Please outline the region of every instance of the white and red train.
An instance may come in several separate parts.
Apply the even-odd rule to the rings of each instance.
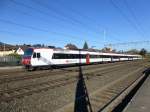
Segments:
[[[136,60],[141,59],[143,58],[139,55],[120,54],[112,53],[110,53],[94,52],[79,50],[70,50],[60,49],[42,48],[28,48],[27,50],[26,48],[24,55],[22,59],[22,63],[25,67],[26,68],[30,70],[37,68],[44,67],[61,66],[81,64],[102,63],[105,62],[112,62],[123,61]]]

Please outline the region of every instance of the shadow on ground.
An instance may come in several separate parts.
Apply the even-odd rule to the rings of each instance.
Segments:
[[[90,102],[88,93],[84,79],[82,71],[82,67],[80,65],[79,68],[79,75],[77,84],[76,89],[75,101],[74,106],[74,112],[92,112],[92,108]]]
[[[150,67],[148,68],[144,71],[143,70],[143,74],[148,75],[150,75]]]
[[[144,72],[143,70],[143,74],[145,74],[145,76],[143,78],[133,89],[122,101],[118,106],[116,106],[112,112],[122,112],[126,107],[132,99],[139,89],[143,84],[148,77],[149,77],[150,73],[150,68],[147,68]]]
[[[82,68],[82,67],[83,66],[79,65],[79,69],[78,80],[76,87],[76,91],[74,105],[74,112],[92,112],[92,108],[90,102],[87,88],[85,82],[83,75]],[[79,53],[79,58],[80,56],[79,62],[81,63],[81,59],[80,50]]]

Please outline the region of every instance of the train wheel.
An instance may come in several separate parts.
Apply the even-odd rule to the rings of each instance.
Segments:
[[[27,71],[33,71],[37,68],[31,66],[26,66]]]

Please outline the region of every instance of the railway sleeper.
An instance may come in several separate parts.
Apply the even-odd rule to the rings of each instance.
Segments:
[[[112,89],[108,88],[110,89],[107,89],[103,92],[108,92],[106,93],[117,95],[118,93],[118,91],[116,91],[111,88]]]
[[[95,111],[98,110],[101,104],[102,105],[104,104],[101,102],[99,102],[95,100],[91,100],[90,102],[92,107],[93,110],[94,108],[93,112],[97,112]]]
[[[112,96],[110,95],[108,95],[100,93],[101,94],[99,94],[95,96],[101,99],[110,99],[108,100],[112,99]]]
[[[105,89],[102,93],[102,94],[109,95],[117,95],[117,94],[111,91],[106,91]]]

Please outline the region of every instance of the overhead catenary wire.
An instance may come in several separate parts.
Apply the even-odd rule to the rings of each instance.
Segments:
[[[71,35],[63,33],[56,32],[47,30],[48,29],[44,29],[31,26],[18,23],[8,20],[2,19],[0,17],[0,22],[7,23],[7,24],[11,24],[25,28],[30,29],[37,31],[49,33],[57,35],[66,36],[70,38],[77,39],[78,38],[76,36]],[[79,36],[78,39],[82,39],[83,38],[79,38]]]
[[[145,37],[145,32],[141,26],[140,22],[138,21],[137,17],[130,6],[129,7],[129,2],[128,4],[127,0],[123,0],[123,1],[125,5],[129,11],[132,17],[133,18],[136,25],[144,37]]]
[[[141,37],[144,37],[140,30],[139,29],[129,18],[122,10],[114,1],[115,0],[110,0],[110,2],[117,11],[118,9],[118,11],[122,16],[134,29]],[[141,38],[140,37],[140,39],[141,39]]]
[[[13,0],[8,0],[11,2],[17,5],[22,6],[28,9],[32,9],[31,10],[39,13],[43,15],[47,15],[51,14],[44,11],[34,7],[24,4],[24,3]],[[54,18],[62,21],[66,21],[65,20],[64,18],[57,18],[59,17],[55,15],[51,15],[51,17],[55,17]]]
[[[97,21],[89,16],[84,14],[84,13],[80,13],[79,11],[75,10],[72,7],[69,7],[69,6],[65,6],[65,8],[67,8],[69,12],[70,11],[71,13],[75,13],[76,15],[79,15],[80,17],[82,17],[82,18],[86,18],[86,20],[90,21],[95,23]],[[114,40],[116,40],[116,41],[121,41],[121,39],[115,37],[117,37],[116,35],[114,36],[114,34],[113,35],[110,32],[108,32],[108,30],[105,30],[108,29],[107,27],[103,27],[99,23],[96,23],[96,25],[98,28],[101,28],[100,32],[102,32],[103,33],[104,30],[107,31],[108,35],[110,35],[110,37],[108,36],[109,39],[111,37],[111,38],[113,38]],[[61,0],[59,0],[59,2],[56,3],[59,4],[59,2],[62,4],[63,2],[61,2]],[[115,33],[115,34],[117,34]]]
[[[38,38],[38,36],[30,33],[29,32],[27,37],[26,35],[28,34],[24,33],[22,33],[18,32],[20,33],[17,32],[5,30],[0,30],[0,32],[11,36],[11,38],[15,37],[16,35],[20,37],[21,38],[26,37],[24,38],[30,37],[34,38]],[[46,38],[50,38],[54,40],[56,39],[56,38],[50,35],[51,36],[42,37],[43,39]],[[65,40],[61,38],[57,39],[59,40],[58,43],[60,42],[64,42]],[[69,43],[69,40],[67,40],[65,41]],[[78,41],[75,41],[75,42],[79,44]],[[31,40],[26,40],[29,41]],[[6,38],[5,36],[4,38]],[[41,37],[40,36],[40,38],[41,38]],[[69,38],[69,37],[68,36],[68,38]]]
[[[119,46],[132,45],[138,45],[139,44],[140,45],[144,43],[145,44],[149,45],[150,43],[150,41],[148,40],[146,41],[135,41],[127,42],[117,43],[109,44],[105,44],[105,46],[111,46],[112,47]]]
[[[42,29],[41,28],[40,29],[35,27],[34,28],[37,28],[33,30],[41,30],[42,32],[50,32],[50,31],[47,30],[47,29]],[[66,21],[67,18],[69,19],[71,19],[71,18],[65,17],[66,15],[64,15],[64,18],[62,20],[65,20]],[[44,14],[50,14],[44,11],[41,10],[41,13],[44,13]],[[62,35],[60,33],[58,34],[58,32],[53,32],[53,35],[54,33],[56,34],[57,33],[57,35]],[[65,34],[63,32],[64,36],[69,36],[68,34]],[[33,29],[33,27],[32,26],[30,26],[30,29]],[[69,35],[74,38],[75,36]],[[57,15],[59,15],[59,12],[57,12]],[[58,18],[58,16],[55,16],[56,18]],[[75,23],[75,21],[74,22],[72,21],[72,23]],[[15,0],[11,0],[11,1],[15,1]],[[37,11],[37,7],[35,11]],[[20,1],[19,3],[21,3]],[[26,6],[28,6],[27,4]],[[63,14],[62,14],[63,17]],[[117,40],[117,37],[116,40]],[[31,8],[30,6],[29,6]],[[54,11],[56,11],[54,10]],[[81,24],[79,23],[79,24]],[[25,5],[25,4],[24,4]],[[32,7],[33,8],[33,7]],[[61,15],[61,14],[60,15]],[[64,19],[65,18],[65,19]],[[77,22],[77,21],[76,21]],[[45,31],[44,30],[45,30]],[[51,32],[52,33],[52,32]]]
[[[15,12],[29,17],[33,17],[35,16],[25,11],[20,10],[16,9],[13,9]],[[37,19],[41,21],[46,23],[50,22],[50,21],[43,17],[39,16],[35,19]],[[58,24],[58,27],[64,28],[65,26],[66,25]],[[71,27],[69,27],[69,29],[73,30],[77,30],[75,28]],[[79,32],[83,33],[84,32],[80,30],[76,31]],[[12,7],[8,6],[6,7],[10,8]],[[88,33],[90,32],[85,32]],[[57,24],[56,22],[55,24]]]
[[[52,8],[48,7],[47,5],[37,1],[35,1],[33,2],[37,3],[42,6],[47,8],[51,11],[53,11],[58,15],[56,16],[57,15],[52,15],[50,16],[58,20],[68,22],[67,18],[68,19],[72,21],[69,21],[72,23],[70,24],[74,24],[73,25],[77,23],[78,24],[79,24],[85,28],[85,29],[89,29],[88,33],[90,30],[90,32],[93,31],[93,33],[100,35],[101,33],[97,31],[96,31],[91,27],[88,26],[88,25],[81,22],[75,19],[73,19],[69,17],[65,16],[67,15],[61,14],[61,13],[56,11]],[[37,8],[27,5],[22,2],[20,2],[13,0],[8,0],[15,4],[21,6],[22,6],[26,8],[30,9],[44,15],[50,15],[51,13],[46,12]],[[120,39],[116,38],[116,35],[115,37],[113,36],[110,37],[117,41],[120,41]],[[89,18],[91,17],[85,16],[83,17]],[[57,17],[60,15],[61,15],[61,17]],[[30,15],[28,14],[26,13],[26,15]],[[108,37],[106,38],[111,38],[109,37]],[[109,34],[110,36],[110,33]]]
[[[8,0],[12,2],[13,2],[13,3],[18,5],[23,6],[26,8],[28,8],[37,12],[41,12],[40,13],[45,15],[49,14],[51,14],[46,12],[46,14],[45,11],[41,10],[38,10],[38,8],[35,8],[27,5],[21,2],[18,2],[14,0]],[[29,16],[31,14],[29,14],[25,12],[22,13]],[[100,32],[97,32],[97,34],[100,34]],[[20,10],[19,12],[21,12]],[[96,40],[95,42],[97,42]],[[58,14],[59,14],[59,13],[58,12]],[[55,15],[55,17],[56,17],[56,16]],[[32,29],[33,29],[33,28],[32,27]],[[37,30],[37,29],[36,28],[36,30]],[[43,30],[43,29],[42,28],[42,30]],[[67,33],[67,35],[68,35],[68,34]],[[72,37],[73,37],[73,36],[72,35]],[[83,38],[82,39],[83,41]],[[85,40],[85,39],[84,38],[84,40]],[[44,13],[43,13],[43,12],[44,12]]]
[[[78,25],[85,27],[83,28],[88,29],[96,34],[101,34],[99,33],[101,32],[97,31],[87,24],[85,24],[85,23],[81,21],[76,18],[70,17],[72,16],[67,15],[61,11],[55,10],[54,8],[50,7],[46,4],[43,2],[36,0],[32,0],[33,2],[51,11],[55,13],[59,16],[63,17],[71,21],[72,21],[72,23],[76,24],[80,24]]]
[[[61,14],[53,9],[49,7],[46,6],[48,5],[41,3],[37,2],[39,1],[34,1],[34,2],[39,4],[37,5],[39,5],[46,8],[50,11],[55,13],[57,15],[50,15],[53,13],[49,13],[34,7],[27,5],[22,2],[20,2],[13,0],[8,0],[17,5],[18,5],[22,6],[35,11],[44,15],[49,15],[54,18],[58,20],[68,22],[69,19],[70,22],[68,23],[74,24],[72,25],[78,24],[84,27],[84,29],[90,29],[89,31],[91,32],[92,31],[94,32],[92,33],[99,34],[101,33],[94,30],[92,30],[91,27],[89,27],[85,24],[76,19],[75,19],[71,17],[69,17],[63,14]]]

